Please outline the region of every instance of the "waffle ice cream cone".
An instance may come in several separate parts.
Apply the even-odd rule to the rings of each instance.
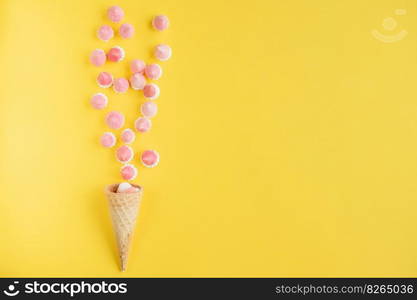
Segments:
[[[114,231],[115,231],[118,248],[120,258],[121,270],[126,271],[130,245],[135,226],[140,204],[142,189],[140,186],[132,185],[139,189],[139,191],[132,193],[117,193],[118,184],[114,184],[106,187],[105,191],[109,204]]]

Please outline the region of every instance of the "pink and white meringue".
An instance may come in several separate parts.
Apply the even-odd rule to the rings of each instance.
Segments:
[[[93,95],[90,100],[90,104],[91,104],[93,108],[98,109],[103,109],[107,106],[108,102],[108,98],[105,94],[101,93],[97,93]]]
[[[155,102],[151,101],[147,101],[141,105],[141,112],[145,117],[150,118],[154,117],[156,115],[157,111],[157,106]]]
[[[162,75],[162,69],[160,65],[158,64],[150,64],[145,67],[145,75],[150,79],[154,80],[158,80]]]
[[[135,129],[139,132],[144,133],[150,130],[152,126],[152,124],[151,120],[145,117],[139,117],[135,122]]]
[[[129,82],[127,79],[123,78],[116,78],[118,79],[114,79],[113,84],[113,88],[116,93],[124,93],[128,90],[129,86]]]
[[[107,88],[111,86],[113,83],[113,77],[110,73],[106,72],[100,72],[97,78],[97,82],[99,86],[103,88]]]
[[[124,115],[119,112],[115,111],[112,111],[107,114],[105,119],[108,126],[112,129],[119,129],[124,126],[125,119]]]
[[[136,136],[133,130],[129,128],[125,129],[124,129],[121,134],[121,139],[124,143],[128,144],[132,143],[135,139]]]
[[[139,192],[140,190],[140,189],[126,182],[123,182],[119,184],[117,189],[117,193],[132,193]]]
[[[112,62],[119,62],[123,60],[125,56],[125,51],[119,46],[115,46],[110,49],[107,54],[107,59]]]
[[[143,91],[144,97],[150,100],[153,100],[159,97],[160,93],[160,89],[159,88],[156,84],[152,83],[151,83],[144,85]]]
[[[118,6],[112,6],[108,8],[107,13],[108,18],[113,22],[119,22],[122,20],[124,16],[124,12],[122,8]]]
[[[117,193],[119,193],[124,192],[132,187],[132,185],[131,184],[126,182],[123,182],[119,184],[117,189]]]
[[[154,55],[157,59],[161,61],[165,61],[169,59],[172,55],[172,50],[170,46],[163,44],[159,44],[161,45],[157,45],[154,50]]]
[[[100,138],[100,142],[102,146],[108,148],[113,147],[116,143],[116,138],[114,134],[110,132],[105,132]]]
[[[108,25],[102,25],[97,31],[97,36],[100,40],[108,42],[107,41],[114,37],[114,32],[112,27]]]
[[[131,38],[134,34],[135,31],[133,25],[126,23],[124,24],[122,24],[119,29],[119,34],[122,38],[127,39]]]
[[[121,167],[121,175],[124,180],[132,180],[136,178],[138,172],[137,171],[136,167],[130,164],[126,164]]]
[[[158,15],[154,17],[152,21],[152,25],[156,30],[161,31],[162,31],[168,28],[169,26],[169,20],[167,16],[163,15]]]
[[[154,150],[147,150],[143,152],[141,156],[141,161],[144,166],[147,167],[151,168],[157,166],[159,162],[159,153]]]
[[[134,73],[136,74],[132,74],[130,78],[130,84],[132,88],[132,89],[137,90],[143,90],[143,89],[146,84],[146,80],[145,78],[142,74],[138,73]]]
[[[96,49],[91,53],[90,57],[90,61],[94,66],[99,67],[105,64],[106,60],[106,55],[103,49]]]
[[[136,60],[132,60],[130,64],[130,69],[132,73],[139,73],[143,74],[146,66],[145,62],[143,60],[135,59]]]
[[[134,153],[131,147],[126,145],[123,145],[116,150],[116,157],[119,162],[124,163],[128,163],[133,158],[134,154]]]

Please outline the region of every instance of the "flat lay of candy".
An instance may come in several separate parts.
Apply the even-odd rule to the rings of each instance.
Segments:
[[[136,150],[135,140],[140,143],[140,135],[148,133],[152,127],[151,119],[157,115],[158,107],[157,100],[161,93],[157,82],[163,75],[163,68],[162,63],[170,59],[172,54],[171,46],[164,44],[155,44],[150,50],[153,61],[147,62],[145,57],[139,57],[130,60],[126,59],[127,54],[125,49],[120,45],[120,41],[140,39],[137,33],[144,28],[135,28],[134,20],[129,20],[129,15],[121,6],[111,6],[106,10],[107,24],[98,24],[96,33],[97,47],[91,50],[89,57],[90,62],[98,71],[93,75],[97,85],[97,90],[89,99],[92,108],[103,114],[103,124],[105,128],[98,138],[99,144],[104,148],[110,148],[110,151],[115,151],[115,163],[121,164],[119,172],[122,179],[128,181],[134,180],[138,176],[140,167],[152,168],[159,164],[159,153],[155,150],[148,150],[144,148],[140,151]],[[137,110],[138,116],[131,122],[126,120],[124,112],[113,109],[112,103],[118,101],[118,94],[133,93],[141,100],[138,104]],[[169,28],[170,22],[166,15],[155,15],[149,22],[151,28],[156,34]],[[126,76],[120,76],[105,69],[108,64],[119,64],[120,68],[129,72]],[[130,189],[120,187],[116,192],[124,192]],[[161,62],[156,64],[153,60]]]

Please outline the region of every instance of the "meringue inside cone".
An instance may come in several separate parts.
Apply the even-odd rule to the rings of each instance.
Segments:
[[[118,190],[119,183],[115,184],[112,184],[107,186],[107,190],[112,193],[117,193],[117,188]],[[135,187],[139,189],[136,193],[138,193],[142,191],[142,187],[134,184],[131,184],[132,187]]]

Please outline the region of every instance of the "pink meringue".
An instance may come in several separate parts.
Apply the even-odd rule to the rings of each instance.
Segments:
[[[114,134],[110,132],[106,132],[101,136],[100,141],[101,145],[104,147],[109,148],[114,146],[116,142],[116,138]]]
[[[123,78],[116,78],[118,79],[114,79],[113,84],[113,88],[115,92],[120,93],[124,93],[128,90],[129,86],[129,82],[127,79]]]
[[[127,193],[135,193],[140,191],[140,189],[133,186],[131,187],[130,188],[125,190],[124,192]]]
[[[116,150],[116,157],[118,161],[122,163],[126,163],[132,160],[134,154],[132,148],[126,145],[123,145]]]
[[[130,78],[130,84],[132,88],[132,89],[137,90],[143,90],[143,89],[146,84],[146,80],[145,78],[142,74],[138,73],[134,73]]]
[[[96,49],[91,53],[90,57],[90,61],[94,66],[98,67],[104,65],[104,64],[106,61],[106,56],[104,50],[100,49]]]
[[[146,65],[144,61],[136,59],[134,60],[132,60],[130,64],[130,68],[132,73],[143,73]]]
[[[100,72],[97,78],[97,82],[99,86],[103,88],[107,88],[111,86],[113,83],[113,77],[110,73],[106,72]]]
[[[111,26],[107,25],[103,25],[98,29],[97,33],[97,37],[101,40],[106,42],[112,38],[113,38],[114,34],[114,32]]]
[[[162,31],[168,28],[169,26],[169,20],[167,16],[163,15],[157,15],[159,16],[155,16],[152,21],[152,25],[156,30],[161,31]]]
[[[143,117],[139,117],[135,122],[135,129],[139,132],[144,133],[150,130],[152,125],[151,120],[147,118]]]
[[[125,56],[125,51],[119,46],[115,46],[110,49],[107,54],[107,59],[112,62],[118,62],[123,60]]]
[[[113,129],[117,129],[121,128],[124,124],[125,120],[124,115],[119,112],[115,111],[111,111],[106,115],[106,119],[105,119],[108,126]]]
[[[157,45],[154,50],[154,55],[158,60],[163,61],[169,60],[172,54],[172,50],[169,45],[159,44],[161,45]]]
[[[141,156],[141,161],[144,166],[147,167],[151,168],[157,166],[159,162],[159,153],[154,150],[147,150],[143,152]]]
[[[134,34],[134,28],[131,24],[125,23],[126,24],[122,24],[119,29],[119,34],[122,38],[127,39],[131,38]]]
[[[137,175],[137,168],[130,164],[125,164],[125,165],[121,167],[121,175],[124,180],[131,180],[135,179]]]
[[[121,134],[121,139],[124,143],[128,144],[132,143],[135,139],[135,134],[132,129],[128,128],[124,130],[123,130]]]
[[[143,93],[145,98],[152,100],[153,100],[159,97],[160,93],[160,89],[159,88],[156,84],[152,83],[148,84],[146,84],[143,89]]]
[[[118,6],[110,6],[112,7],[108,8],[107,13],[108,18],[113,22],[119,22],[122,20],[124,16],[124,12],[122,8]]]
[[[102,109],[106,107],[108,102],[108,99],[106,95],[102,93],[96,93],[91,97],[90,102],[93,108],[98,109]]]
[[[147,101],[141,105],[141,113],[146,117],[151,118],[155,116],[157,112],[157,106],[155,102],[151,101]]]
[[[162,69],[159,64],[150,64],[145,67],[145,75],[150,79],[154,80],[158,80],[162,75]]]

